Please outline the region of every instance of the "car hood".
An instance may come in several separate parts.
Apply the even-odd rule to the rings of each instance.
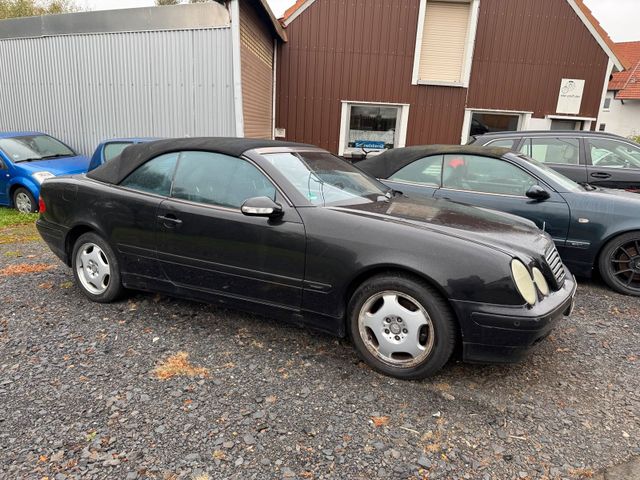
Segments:
[[[46,171],[51,173],[56,176],[80,173],[86,172],[89,164],[89,159],[79,154],[78,156],[57,158],[45,160],[37,160],[26,162],[21,162],[14,164],[17,170],[29,175],[41,171]]]
[[[399,196],[391,199],[367,204],[333,207],[338,210],[349,213],[369,216],[382,221],[394,221],[414,228],[431,230],[484,245],[501,251],[508,255],[516,257],[524,254],[534,258],[544,257],[545,251],[552,242],[548,234],[538,229],[533,222],[511,214],[461,204],[442,199],[424,199]]]

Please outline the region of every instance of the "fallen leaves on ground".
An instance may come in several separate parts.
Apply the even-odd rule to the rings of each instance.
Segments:
[[[43,289],[52,289],[53,287],[53,283],[49,282],[45,282],[38,285],[38,288]]]
[[[0,276],[12,276],[25,274],[36,273],[46,271],[52,269],[57,266],[52,264],[34,263],[20,263],[22,264],[11,265],[0,270]]]
[[[178,352],[168,358],[157,366],[153,372],[156,377],[161,380],[167,380],[176,376],[180,376],[195,377],[195,376],[208,377],[209,373],[208,369],[201,367],[196,367],[189,362],[188,357],[188,353],[184,352]]]
[[[580,478],[591,478],[594,476],[594,472],[592,469],[588,468],[579,468],[575,469],[570,469],[569,474],[575,477]]]
[[[377,416],[379,417],[373,416],[375,417],[371,417],[371,419],[373,423],[376,428],[378,427],[385,426],[389,423],[389,417],[387,416]]]

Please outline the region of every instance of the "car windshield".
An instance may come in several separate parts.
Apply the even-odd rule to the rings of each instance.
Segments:
[[[581,192],[585,191],[585,188],[544,164],[530,157],[520,154],[518,155],[512,154],[527,161],[531,169],[535,173],[544,178],[549,178],[560,186],[564,190],[568,192]]]
[[[29,135],[16,137],[0,139],[0,148],[10,160],[16,163],[27,161],[76,156],[75,152],[57,140],[47,135]]]
[[[346,205],[376,202],[390,190],[385,186],[345,161],[325,152],[283,152],[263,155],[267,160],[277,168],[298,191],[313,204],[321,206],[332,205]]]

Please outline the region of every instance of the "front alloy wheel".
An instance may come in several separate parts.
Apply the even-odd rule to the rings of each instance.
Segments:
[[[441,369],[451,356],[455,344],[456,322],[448,304],[433,287],[419,279],[399,274],[378,275],[368,280],[357,289],[349,303],[349,331],[356,349],[365,362],[382,373],[404,379],[420,379],[431,375]]]
[[[640,232],[632,232],[613,239],[604,247],[600,257],[600,272],[603,278],[611,288],[621,293],[629,295],[640,296]]]
[[[19,188],[14,192],[13,199],[13,203],[15,207],[19,212],[24,213],[35,213],[37,210],[37,204],[33,196],[27,189],[23,188]]]
[[[420,364],[431,352],[434,342],[434,329],[429,315],[417,300],[406,294],[398,291],[385,291],[372,295],[361,308],[358,320],[360,336],[370,353],[382,361],[392,366],[406,368]]]

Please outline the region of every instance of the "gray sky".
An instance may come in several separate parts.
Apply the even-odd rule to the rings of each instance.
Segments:
[[[584,0],[605,29],[615,42],[632,41],[640,41],[640,0]],[[83,7],[94,10],[121,8],[128,8],[153,5],[155,0],[77,0],[78,4]],[[281,16],[286,8],[293,4],[295,0],[269,0],[272,9],[277,17]]]
[[[640,41],[640,0],[585,0],[585,4],[591,9],[594,15],[615,42],[636,41]]]

